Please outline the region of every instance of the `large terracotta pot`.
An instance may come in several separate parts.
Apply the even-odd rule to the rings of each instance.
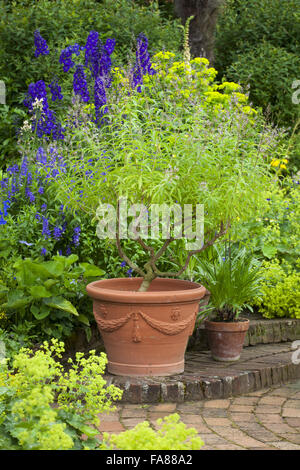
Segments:
[[[241,319],[241,321],[233,322],[217,322],[206,320],[204,322],[205,328],[207,332],[208,341],[212,357],[217,361],[230,362],[239,360],[241,352],[242,351],[246,333],[250,323],[248,319]]]
[[[196,317],[198,313],[200,299],[205,295],[206,289],[198,284],[188,281],[164,278],[155,278],[147,292],[137,292],[142,280],[141,278],[116,278],[92,282],[87,287],[87,294],[93,298],[93,311],[98,327],[103,339],[108,359],[108,371],[114,375],[137,376],[164,376],[182,373],[184,369],[184,356],[189,336],[193,333]]]

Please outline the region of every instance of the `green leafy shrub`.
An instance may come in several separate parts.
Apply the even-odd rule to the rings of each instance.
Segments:
[[[284,317],[300,319],[300,259],[298,258],[296,268],[292,268],[289,264],[285,263],[280,264],[279,260],[277,259],[264,263],[261,273],[264,279],[261,286],[262,294],[262,298],[255,299],[254,305],[256,305],[265,318],[269,318]]]
[[[289,52],[299,55],[300,42],[299,39],[299,0],[252,0],[250,3],[243,0],[226,0],[218,18],[216,45],[216,64],[221,72],[238,58],[239,54],[256,46],[264,40],[269,41],[273,46],[285,48]]]
[[[253,251],[258,258],[268,260],[278,258],[281,263],[285,261],[295,268],[295,261],[300,255],[300,248],[299,244],[300,234],[300,178],[295,175],[292,178],[286,177],[281,185],[266,189],[264,193],[266,205],[259,216],[251,219],[240,225],[236,237],[245,243],[248,248]],[[251,237],[248,236],[251,232]]]
[[[204,444],[201,438],[197,436],[197,431],[193,428],[187,428],[185,424],[179,421],[179,415],[175,413],[157,421],[157,425],[161,427],[155,432],[146,421],[138,424],[133,429],[117,434],[103,433],[103,449],[134,450],[199,450]]]
[[[271,117],[282,124],[292,126],[299,112],[296,105],[292,104],[292,80],[299,79],[300,73],[300,41],[299,0],[255,0],[248,2],[241,0],[226,0],[219,16],[217,28],[215,47],[215,65],[221,76],[231,80],[235,80],[243,84],[250,83],[250,98],[254,105],[270,109]]]
[[[260,107],[269,114],[268,118],[274,122],[289,125],[293,125],[299,115],[299,106],[292,103],[292,95],[294,91],[292,88],[292,83],[300,74],[300,57],[292,53],[281,47],[275,46],[268,42],[261,42],[255,48],[241,54],[232,64],[228,66],[225,73],[227,78],[240,83],[245,88],[250,84],[249,93],[250,100],[256,105]]]
[[[12,157],[16,154],[17,130],[21,125],[26,115],[25,109],[16,106],[8,105],[9,104],[4,105],[0,104],[0,168],[6,167],[7,163],[7,157],[8,155]],[[0,80],[2,79],[0,71]]]
[[[14,112],[22,113],[23,108],[21,104],[28,86],[32,82],[42,79],[49,84],[54,77],[58,77],[60,83],[70,80],[62,71],[62,66],[59,62],[59,55],[62,49],[70,44],[85,43],[88,35],[91,30],[101,31],[101,36],[104,41],[113,35],[117,42],[118,50],[118,55],[114,55],[113,61],[116,66],[129,56],[134,61],[132,47],[138,34],[144,32],[151,40],[151,53],[166,47],[178,51],[180,44],[180,31],[177,20],[169,20],[162,17],[155,1],[146,7],[140,5],[133,1],[121,0],[106,0],[99,2],[95,0],[61,0],[57,1],[43,0],[36,2],[8,2],[1,0],[0,5],[1,16],[0,25],[0,79],[5,81],[7,93],[6,100],[10,115]],[[14,158],[15,152],[10,139],[15,135],[15,131],[19,124],[15,126],[9,115],[0,126],[0,135],[5,134],[4,143],[0,142],[0,164],[7,164],[7,156]],[[34,32],[38,28],[47,41],[49,48],[49,56],[34,57]]]
[[[0,359],[5,358],[11,359],[13,356],[19,352],[19,350],[25,347],[34,347],[38,343],[39,339],[36,328],[36,323],[25,320],[20,323],[14,324],[16,323],[10,324],[8,315],[4,312],[0,312],[0,343],[4,349],[3,355],[0,352]]]

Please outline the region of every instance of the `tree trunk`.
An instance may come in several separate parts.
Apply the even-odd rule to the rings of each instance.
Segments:
[[[214,53],[213,55],[215,30],[219,9],[224,0],[174,0],[174,11],[181,19],[184,25],[189,16],[194,16],[193,20],[190,22],[189,37],[191,56],[194,57],[206,57],[212,64],[214,60]]]

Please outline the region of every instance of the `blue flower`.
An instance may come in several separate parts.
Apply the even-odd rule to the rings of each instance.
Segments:
[[[52,101],[60,100],[63,99],[63,96],[61,92],[61,87],[59,86],[57,78],[50,83],[49,88],[51,92],[52,96]]]
[[[47,93],[46,86],[43,80],[40,80],[35,83],[31,83],[28,87],[28,92],[26,97],[23,102],[26,107],[31,111],[33,110],[33,109],[32,105],[36,99],[40,100],[42,99],[43,106],[43,110],[45,113],[48,109]]]
[[[43,217],[43,221],[42,236],[43,234],[45,239],[51,238],[51,233],[49,229],[49,222],[47,218],[45,217]]]
[[[19,243],[23,244],[27,246],[32,246],[33,244],[34,243],[30,243],[26,241],[20,240],[19,239]]]
[[[114,49],[115,45],[115,39],[107,39],[107,40],[105,44],[101,49],[101,55],[99,65],[99,74],[103,79],[106,87],[109,87],[111,83],[110,70],[111,70],[112,62],[110,56],[112,53]]]
[[[18,173],[19,169],[19,168],[18,164],[14,164],[16,165],[9,166],[7,169],[7,173],[10,173],[12,175]]]
[[[41,35],[38,29],[34,33],[34,43],[36,48],[35,53],[35,57],[37,57],[40,55],[45,55],[49,54],[49,51],[48,46],[46,41]]]
[[[74,245],[77,246],[79,245],[79,239],[81,230],[82,229],[78,226],[74,228],[74,233],[72,239]]]
[[[92,74],[95,79],[100,76],[103,80],[106,87],[110,86],[111,80],[109,73],[112,65],[110,56],[114,51],[116,40],[108,38],[104,46],[99,39],[99,33],[95,31],[91,31],[88,36],[85,48],[85,66],[90,68]]]
[[[0,225],[4,225],[8,222],[4,220],[3,215],[1,209],[0,211]]]
[[[64,130],[60,123],[56,119],[55,113],[51,110],[49,108],[45,114],[40,118],[37,124],[37,128],[36,132],[38,137],[48,136],[52,136],[53,140],[64,140],[64,133],[63,135]]]
[[[8,178],[3,178],[3,180],[1,180],[0,187],[1,185],[1,189],[3,189],[3,190],[7,188],[8,186]]]
[[[75,63],[72,59],[72,55],[75,54],[79,56],[81,48],[77,42],[76,44],[66,47],[68,48],[63,49],[60,55],[59,61],[62,65],[63,63],[63,68],[64,72],[68,72],[75,64]]]
[[[121,263],[121,267],[125,267],[127,263],[124,261]]]
[[[24,157],[21,164],[20,172],[20,176],[26,176],[28,171],[28,163],[27,158],[25,155]]]
[[[97,77],[95,81],[94,90],[94,100],[95,108],[96,122],[98,125],[102,124],[103,120],[103,115],[107,112],[107,108],[105,107],[106,103],[107,102],[105,89],[103,81],[101,77]]]
[[[84,69],[82,65],[77,65],[74,75],[73,80],[73,88],[75,95],[77,95],[81,96],[81,97],[84,102],[88,102],[90,98],[89,92],[88,89],[86,77],[84,71]]]
[[[44,256],[48,253],[47,252],[46,248],[42,248],[41,251],[41,255]]]
[[[90,68],[91,71],[95,79],[97,77],[99,73],[100,51],[99,33],[95,31],[91,31],[87,39],[85,47],[85,66]]]
[[[63,233],[63,231],[60,227],[56,226],[55,226],[53,230],[53,237],[57,240],[59,240],[61,237]]]
[[[47,164],[47,155],[43,147],[39,147],[37,151],[36,157],[37,161],[45,165]]]
[[[128,277],[132,277],[132,275],[133,269],[131,268],[129,268],[127,272]]]
[[[142,32],[137,39],[136,62],[136,64],[132,72],[133,73],[132,82],[132,88],[136,88],[139,93],[141,89],[140,85],[143,83],[143,75],[147,74],[154,75],[156,72],[152,67],[150,60],[150,56],[148,50],[148,39]]]
[[[25,191],[26,196],[29,198],[30,202],[34,202],[35,201],[35,197],[33,193],[28,189],[30,188],[26,188]]]
[[[116,41],[117,40],[113,39],[108,38],[106,41],[104,48],[107,53],[107,54],[111,55],[113,52],[115,47]]]
[[[7,209],[8,209],[10,205],[10,201],[9,200],[5,200],[3,203],[3,213],[4,217],[7,217],[8,213],[7,214]]]

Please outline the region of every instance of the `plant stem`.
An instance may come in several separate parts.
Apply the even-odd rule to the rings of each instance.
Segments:
[[[138,291],[140,292],[144,292],[148,291],[149,288],[151,283],[157,276],[154,272],[151,266],[151,261],[147,262],[144,267],[146,270],[146,274],[143,279],[142,283]]]

